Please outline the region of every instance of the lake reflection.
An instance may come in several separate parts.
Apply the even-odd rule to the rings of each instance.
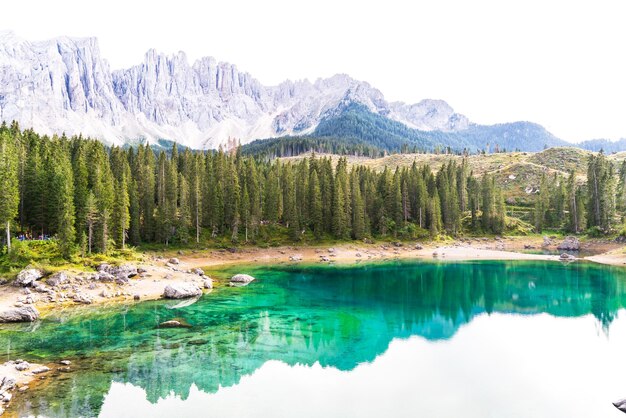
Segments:
[[[430,263],[418,262],[345,267],[309,266],[258,268],[251,272],[260,279],[246,288],[224,288],[202,298],[198,303],[179,310],[167,310],[165,302],[145,302],[126,308],[92,310],[85,316],[46,318],[34,332],[25,332],[19,327],[4,327],[0,348],[7,352],[9,339],[14,356],[54,361],[66,356],[74,359],[78,370],[39,388],[14,404],[20,414],[107,416],[309,416],[558,417],[620,416],[609,402],[626,395],[622,359],[626,350],[626,321],[620,311],[626,302],[624,275],[621,270],[588,264],[561,265],[557,263],[513,262]],[[190,329],[157,329],[154,324],[175,317],[183,317],[194,326]]]

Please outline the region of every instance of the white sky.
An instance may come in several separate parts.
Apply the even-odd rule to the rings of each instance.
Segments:
[[[162,1],[8,0],[2,2],[0,28],[14,30],[19,36],[33,41],[61,35],[98,37],[103,55],[114,69],[138,64],[149,47],[168,53],[184,50],[192,60],[207,55],[235,64],[265,84],[276,84],[286,79],[319,78],[342,72],[368,82],[382,91],[387,99],[416,102],[425,98],[442,99],[478,124],[528,120],[539,123],[561,138],[574,141],[601,137],[615,139],[626,136],[626,4],[623,0],[567,1],[531,0],[520,1],[488,0],[368,1],[319,0],[308,2],[293,0],[188,0]]]

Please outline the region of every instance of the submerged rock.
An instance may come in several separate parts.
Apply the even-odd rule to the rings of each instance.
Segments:
[[[202,290],[196,284],[190,283],[180,283],[176,284],[167,285],[164,290],[163,294],[165,298],[174,299],[180,299],[198,296],[202,294]]]
[[[163,322],[158,326],[161,328],[189,328],[192,326],[191,325],[181,318],[174,318],[174,319]]]
[[[232,286],[245,286],[255,280],[256,279],[252,276],[245,274],[237,274],[231,277],[229,285]]]
[[[33,322],[39,318],[39,313],[35,307],[29,306],[23,307],[17,307],[8,309],[4,311],[0,312],[0,323],[21,322]]]
[[[580,249],[580,242],[577,237],[569,236],[565,238],[565,239],[562,243],[558,245],[557,249],[559,250],[568,251],[579,251]]]
[[[201,296],[194,296],[196,297],[186,298],[181,301],[179,301],[175,303],[170,304],[166,304],[165,308],[172,310],[177,309],[181,309],[190,306],[194,304],[199,300]]]
[[[15,284],[23,287],[30,286],[37,280],[43,277],[43,272],[38,269],[26,269],[19,272],[15,281]]]
[[[40,374],[45,373],[51,370],[50,369],[50,368],[46,366],[42,366],[38,368],[33,370],[32,371],[33,374]]]

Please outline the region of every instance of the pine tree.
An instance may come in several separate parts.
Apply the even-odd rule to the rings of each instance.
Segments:
[[[128,189],[126,174],[122,172],[118,180],[115,181],[115,193],[113,210],[112,215],[112,227],[114,240],[120,248],[125,249],[127,231],[130,226],[130,199]]]
[[[580,232],[582,228],[583,212],[583,206],[580,201],[581,197],[580,191],[576,184],[576,178],[574,170],[570,171],[566,189],[568,213],[568,230],[576,234]]]
[[[88,239],[88,251],[90,256],[92,252],[94,228],[96,223],[98,219],[98,205],[94,193],[91,191],[89,191],[85,202],[84,219],[84,223],[87,227]]]
[[[298,240],[300,228],[299,227],[298,210],[296,200],[296,185],[291,165],[287,164],[283,171],[284,208],[284,220],[289,232],[290,238],[293,240]]]
[[[482,199],[482,214],[481,221],[484,231],[489,231],[493,232],[494,227],[493,222],[495,207],[494,184],[492,177],[488,174],[484,174],[481,181]]]
[[[90,160],[89,170],[90,186],[93,191],[98,207],[98,221],[94,232],[96,247],[100,252],[106,253],[109,247],[110,231],[110,219],[113,208],[115,191],[114,188],[114,179],[112,174],[108,156],[102,144],[97,142],[91,142]]]
[[[1,130],[0,135],[0,223],[6,227],[7,252],[11,252],[11,235],[10,230],[11,226],[11,222],[18,214],[19,197],[18,168],[18,160],[17,147],[14,140],[9,133]]]
[[[365,219],[365,208],[361,193],[359,181],[359,177],[356,170],[353,168],[350,175],[351,181],[352,213],[352,237],[355,239],[360,240],[364,238],[366,230]]]
[[[69,154],[62,148],[64,144],[55,144],[53,151],[49,186],[51,193],[54,223],[61,253],[65,258],[69,258],[75,243],[75,217],[74,194],[74,179]]]
[[[179,214],[177,222],[177,237],[179,241],[186,244],[189,239],[189,233],[192,223],[192,208],[191,195],[188,183],[185,177],[181,174],[179,174],[178,186],[179,198],[178,196],[179,204],[179,208],[178,212]]]
[[[316,239],[320,239],[322,236],[324,227],[322,203],[322,194],[320,188],[317,170],[313,168],[310,172],[309,188],[310,204],[309,213],[310,213],[312,228]]]
[[[429,228],[430,236],[433,238],[438,236],[442,228],[440,200],[436,192],[429,200],[429,221],[430,219]]]
[[[241,216],[244,227],[245,237],[245,242],[248,243],[249,233],[249,229],[251,220],[250,203],[250,196],[248,190],[247,183],[244,183],[241,202]]]

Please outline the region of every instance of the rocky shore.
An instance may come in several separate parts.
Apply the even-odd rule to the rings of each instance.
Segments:
[[[13,282],[0,286],[0,323],[21,322],[31,322],[39,319],[40,315],[53,309],[77,305],[85,305],[168,298],[176,299],[201,295],[204,291],[213,287],[213,280],[204,274],[203,270],[197,267],[191,268],[187,267],[176,258],[164,259],[155,259],[151,263],[112,265],[104,263],[96,266],[94,272],[74,271],[69,270],[48,274],[43,270],[35,268],[28,268],[21,271]]]
[[[43,378],[52,369],[45,365],[29,363],[26,361],[20,359],[13,361],[8,361],[0,365],[0,415],[4,414],[5,411],[9,406],[15,395],[29,390],[29,385],[35,378]],[[69,367],[70,362],[66,360],[59,363],[63,363],[63,367]]]

